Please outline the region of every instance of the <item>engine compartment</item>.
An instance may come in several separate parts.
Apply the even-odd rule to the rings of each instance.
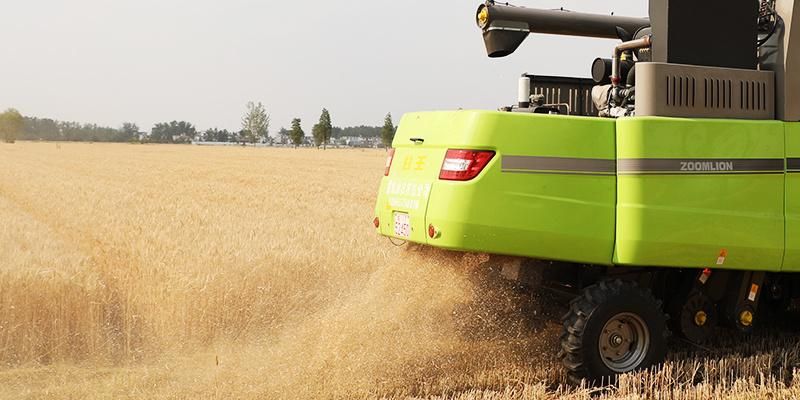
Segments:
[[[648,19],[583,13],[564,10],[539,10],[488,1],[478,8],[477,22],[482,29],[488,55],[493,58],[511,55],[530,33],[541,33],[619,39],[620,43],[609,50],[610,58],[596,57],[590,65],[591,79],[531,75],[520,76],[517,103],[502,107],[499,111],[608,117],[647,116],[748,119],[773,119],[787,108],[800,106],[788,103],[781,95],[786,73],[774,74],[788,57],[780,51],[781,43],[788,41],[788,27],[781,18],[778,7],[782,0],[740,1],[714,0],[699,3],[686,0],[652,0]]]

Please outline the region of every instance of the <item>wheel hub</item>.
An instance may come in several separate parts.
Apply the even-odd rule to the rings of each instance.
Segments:
[[[650,344],[649,331],[644,321],[637,315],[630,313],[620,313],[611,318],[604,326],[600,336],[599,343],[601,359],[606,366],[613,371],[619,373],[627,372],[636,368],[644,361]]]
[[[708,319],[708,316],[702,309],[695,314],[694,320],[695,324],[699,327],[701,327],[705,325]]]
[[[702,343],[714,334],[717,324],[717,308],[714,302],[705,294],[699,291],[694,291],[687,296],[680,308],[676,313],[676,327],[682,336],[694,343]]]

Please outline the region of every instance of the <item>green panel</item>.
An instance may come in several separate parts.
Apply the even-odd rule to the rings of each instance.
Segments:
[[[425,213],[432,186],[438,176],[445,150],[420,146],[415,148],[404,146],[396,149],[391,169],[392,174],[381,181],[380,195],[376,211],[381,223],[381,230],[388,233],[392,233],[394,224],[394,213],[399,212],[409,214],[411,222],[411,240],[416,242],[425,243],[426,235]]]
[[[636,117],[617,120],[618,194],[615,263],[629,265],[689,267],[712,267],[775,271],[781,268],[784,243],[784,179],[783,168],[784,146],[783,122],[777,121],[756,121]],[[645,169],[624,171],[623,164],[642,160],[678,166],[675,170]],[[716,265],[723,248],[728,252],[723,265]],[[691,160],[719,160],[723,162],[695,162]],[[675,160],[688,160],[688,165]]]
[[[613,171],[615,152],[614,120],[608,119],[479,111],[456,111],[406,114],[403,118],[394,142],[396,154],[390,175],[383,180],[376,210],[381,222],[379,230],[384,235],[393,236],[392,214],[398,210],[411,213],[413,226],[412,241],[445,248],[602,264],[611,264],[614,236],[616,181]],[[471,182],[438,181],[438,171],[448,148],[496,150],[497,154],[483,172]],[[428,224],[433,224],[441,233],[435,240],[424,236]],[[611,170],[604,173],[590,171],[598,161],[611,164]],[[425,165],[418,172],[403,168],[407,157],[412,170],[422,158]],[[425,140],[422,144],[414,144],[412,138]],[[406,188],[398,194],[397,187]],[[425,214],[424,224],[419,219]]]
[[[797,168],[796,161],[791,159],[800,159],[800,123],[785,123],[786,149],[786,156],[789,161],[786,177],[786,245],[783,269],[785,271],[795,272],[800,271],[800,169]]]

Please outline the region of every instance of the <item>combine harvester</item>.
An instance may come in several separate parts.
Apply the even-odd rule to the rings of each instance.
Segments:
[[[800,164],[800,35],[794,31],[794,0],[650,0],[648,19],[517,7],[490,1],[478,7],[477,18],[489,57],[510,56],[531,32],[617,39],[622,41],[591,66],[593,79],[522,75],[517,104],[494,111],[414,112],[403,117],[388,158],[375,213],[375,227],[382,235],[440,248],[518,257],[502,266],[504,275],[524,281],[532,275],[544,280],[544,286],[571,294],[570,310],[564,317],[560,356],[572,379],[595,382],[663,362],[670,330],[691,342],[702,342],[723,326],[746,333],[767,313],[783,308],[800,295]]]

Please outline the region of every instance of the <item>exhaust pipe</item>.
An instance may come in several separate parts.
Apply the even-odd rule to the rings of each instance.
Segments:
[[[650,34],[639,39],[634,40],[621,43],[614,48],[612,58],[612,69],[611,82],[614,87],[618,87],[620,83],[621,69],[620,59],[622,54],[627,51],[641,49],[650,47],[652,43]]]

